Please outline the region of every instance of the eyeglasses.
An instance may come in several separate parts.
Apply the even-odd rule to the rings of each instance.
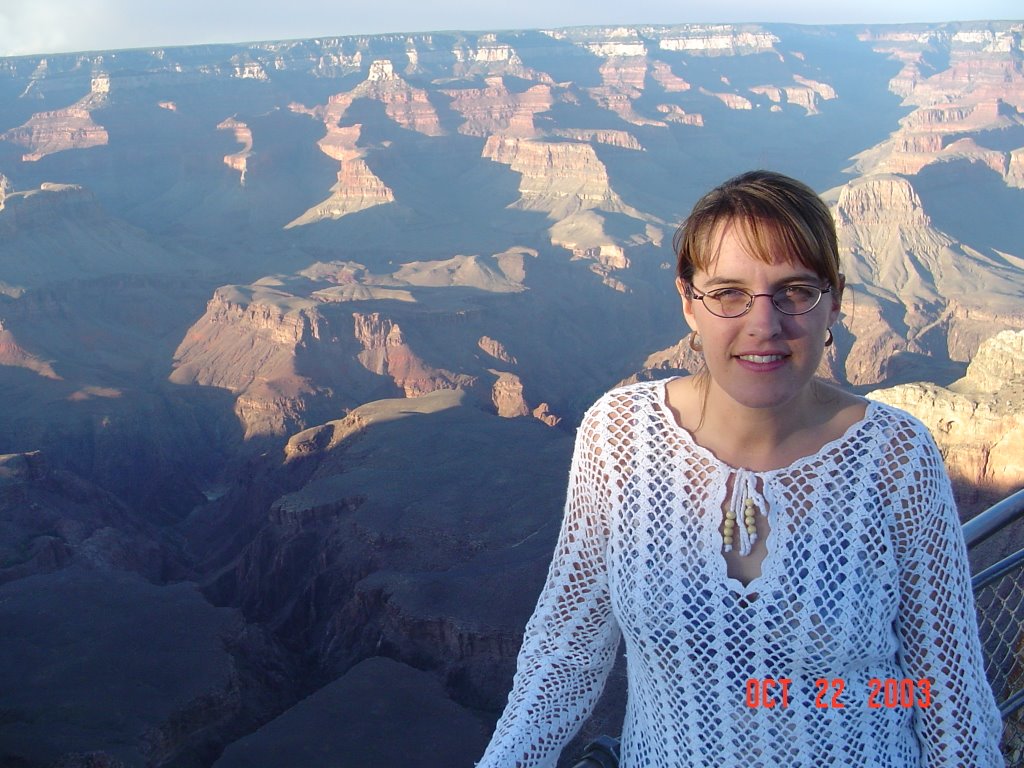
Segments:
[[[799,315],[807,313],[817,306],[823,294],[830,292],[831,287],[821,288],[811,285],[794,284],[785,286],[770,294],[764,293],[756,294],[737,288],[723,288],[707,292],[702,295],[697,295],[690,286],[690,298],[702,301],[707,309],[714,315],[725,318],[734,318],[746,314],[753,305],[754,299],[760,296],[768,296],[779,311],[787,315]]]

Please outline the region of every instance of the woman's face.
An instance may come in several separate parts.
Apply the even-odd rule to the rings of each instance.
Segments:
[[[682,296],[685,319],[699,333],[711,381],[708,404],[711,408],[722,394],[731,402],[749,408],[774,408],[798,404],[805,395],[823,354],[827,330],[838,318],[842,288],[823,294],[817,306],[803,315],[786,315],[777,309],[769,296],[757,296],[746,315],[730,318],[718,317],[710,312],[702,301],[686,296],[684,283],[677,279],[677,288]],[[749,254],[742,240],[727,223],[722,230],[718,259],[706,270],[698,270],[693,277],[692,289],[698,295],[724,288],[737,288],[756,294],[771,294],[785,286],[799,284],[826,288],[827,282],[811,269],[796,262],[783,261],[767,264]]]

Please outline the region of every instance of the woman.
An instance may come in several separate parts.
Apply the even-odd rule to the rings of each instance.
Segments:
[[[551,766],[596,702],[624,635],[628,667],[628,699],[621,746],[621,768],[803,766],[990,768],[1003,765],[997,746],[1002,725],[983,672],[965,551],[949,484],[938,451],[923,425],[903,411],[862,399],[813,379],[839,314],[843,289],[834,224],[826,206],[807,186],[776,173],[753,172],[729,180],[699,201],[676,237],[678,287],[693,349],[702,352],[707,368],[698,376],[626,386],[606,394],[584,415],[573,456],[565,518],[545,588],[525,632],[513,691],[480,768]]]

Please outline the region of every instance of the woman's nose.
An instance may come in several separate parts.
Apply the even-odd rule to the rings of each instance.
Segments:
[[[781,333],[783,313],[774,305],[771,294],[755,294],[751,300],[752,304],[746,315],[748,328],[748,332],[752,335],[763,335],[767,337],[772,337]]]

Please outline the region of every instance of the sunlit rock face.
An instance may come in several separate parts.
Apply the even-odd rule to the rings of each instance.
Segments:
[[[541,133],[534,121],[535,116],[548,111],[555,102],[551,85],[539,83],[522,92],[513,92],[508,89],[501,76],[490,76],[485,79],[486,86],[482,88],[463,88],[442,91],[452,99],[451,106],[462,115],[463,121],[457,131],[468,135],[485,137],[493,134],[521,137],[537,136]]]
[[[89,93],[68,107],[34,114],[26,123],[19,127],[10,129],[0,135],[0,141],[7,141],[29,150],[22,156],[22,161],[31,162],[40,160],[48,155],[67,150],[105,146],[108,142],[108,132],[93,121],[92,111],[105,106],[110,92],[110,78],[101,74],[92,79]]]
[[[886,380],[893,356],[903,351],[967,362],[994,328],[1024,328],[1024,308],[1021,304],[1016,267],[995,254],[989,255],[960,243],[934,226],[910,180],[896,175],[872,175],[847,184],[840,190],[834,214],[850,293],[842,322],[855,338],[845,362],[847,377],[851,383],[870,384]]]
[[[954,26],[911,33],[904,30],[866,32],[861,36],[877,50],[886,53],[902,63],[902,69],[890,83],[890,90],[904,98],[904,104],[912,108],[890,140],[863,154],[857,166],[861,169],[914,175],[929,164],[959,159],[982,163],[1006,178],[1010,173],[1010,160],[1015,146],[1006,146],[1000,137],[1020,128],[1024,106],[1024,76],[1019,65],[1021,54],[1019,31],[1014,28],[958,29]]]
[[[559,219],[583,209],[601,207],[621,207],[622,203],[611,189],[606,169],[589,143],[532,141],[513,138],[492,136],[484,147],[483,156],[506,165],[523,176],[519,187],[522,196],[516,205],[524,209],[547,211]]]
[[[20,765],[73,765],[91,750],[93,762],[189,766],[295,764],[330,707],[347,720],[319,750],[361,734],[359,750],[329,757],[363,766],[473,764],[507,694],[522,629],[545,573],[559,524],[575,428],[589,403],[618,383],[695,373],[705,366],[680,313],[671,235],[701,193],[739,171],[767,167],[796,175],[822,194],[836,218],[847,290],[820,376],[911,409],[935,432],[965,513],[1021,484],[1018,363],[1024,316],[1024,135],[1019,21],[908,26],[618,25],[568,29],[398,34],[0,59],[0,626],[20,626],[30,642],[0,647],[0,680],[27,682],[0,689],[0,743]],[[69,647],[88,687],[33,685],[30,678],[64,681]],[[618,694],[586,732],[614,731],[622,716]],[[119,654],[105,627],[116,627],[137,652]],[[432,728],[436,752],[418,751],[419,737]]]
[[[1024,414],[1020,409],[1024,388],[1024,331],[1003,331],[982,343],[967,369],[966,376],[946,387],[925,383],[904,384],[894,388],[873,391],[870,397],[905,409],[924,421],[934,436],[955,481],[968,490],[961,503],[974,506],[992,502],[1024,486]]]

